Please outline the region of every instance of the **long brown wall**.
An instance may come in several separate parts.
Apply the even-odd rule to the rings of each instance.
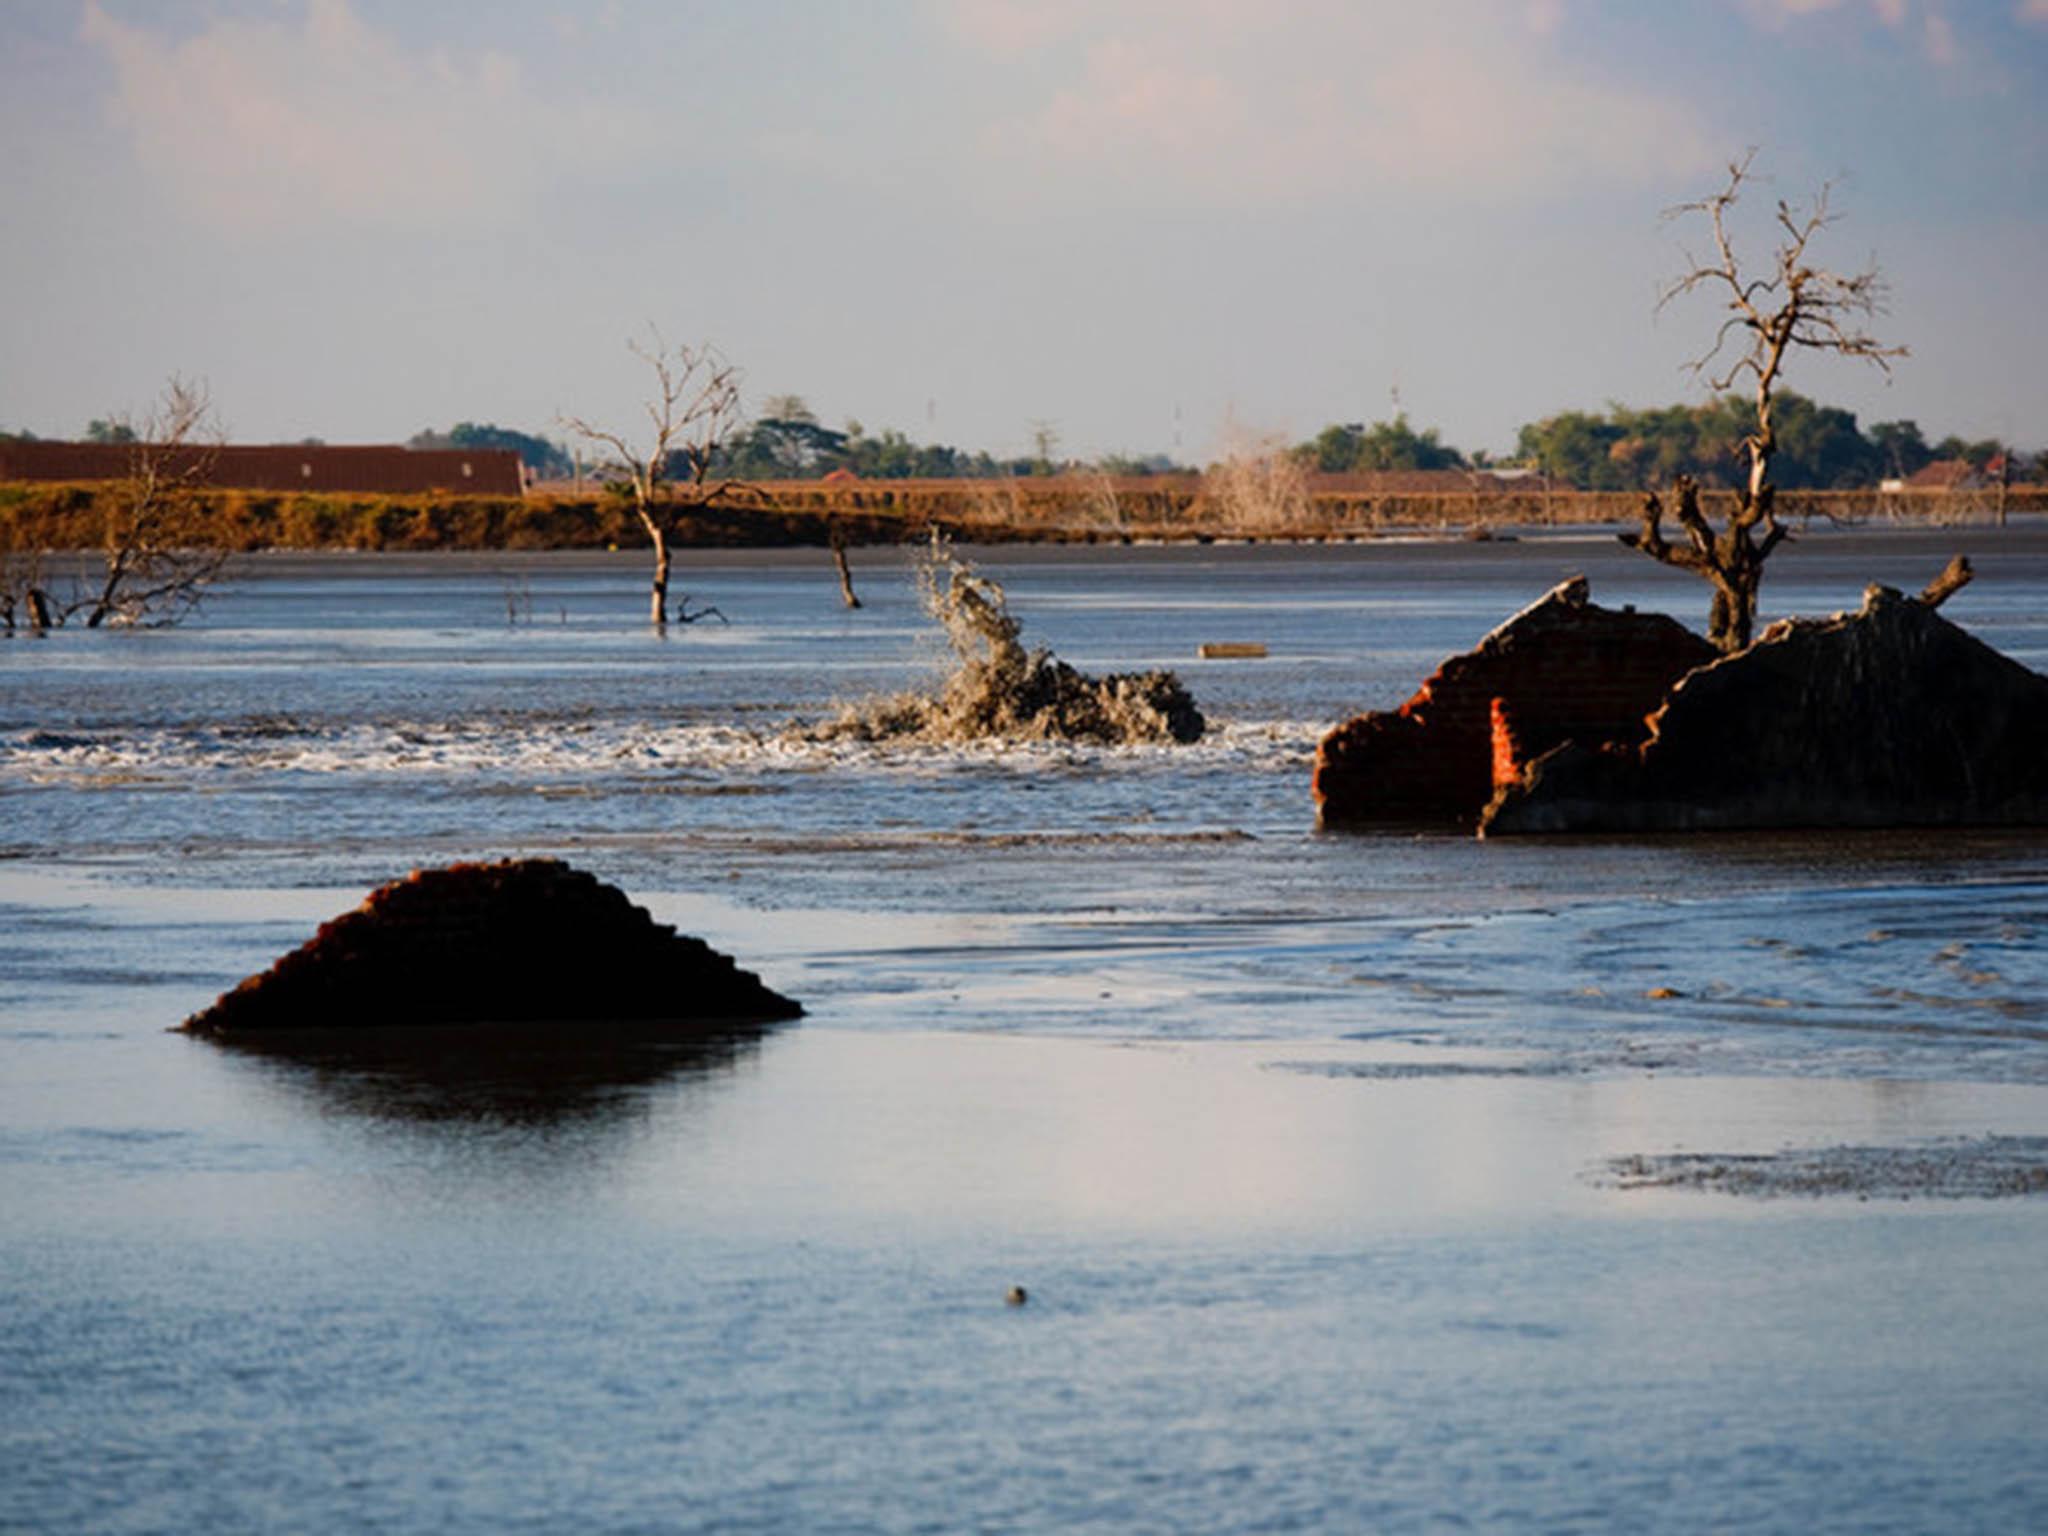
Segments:
[[[199,485],[233,489],[398,495],[436,492],[488,496],[520,495],[524,483],[517,453],[508,449],[415,450],[389,445],[228,445],[150,450],[134,444],[0,440],[0,481],[45,482],[120,481],[135,473],[141,453],[159,454],[163,474]]]

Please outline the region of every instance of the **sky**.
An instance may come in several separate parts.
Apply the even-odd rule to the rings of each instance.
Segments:
[[[2048,447],[2048,0],[865,0],[0,0],[0,427],[76,436],[93,417],[143,412],[168,375],[202,379],[235,440],[390,441],[471,419],[558,436],[562,412],[632,425],[646,389],[629,337],[710,343],[743,370],[749,404],[797,393],[823,421],[1015,454],[1050,429],[1065,456],[1164,452],[1198,463],[1243,442],[1404,413],[1464,449],[1510,450],[1519,426],[1557,411],[1704,399],[1687,368],[1721,318],[1708,298],[1656,305],[1700,233],[1662,211],[1720,186],[1730,160],[1756,148],[1759,180],[1734,217],[1738,251],[1768,257],[1773,203],[1829,189],[1838,218],[1814,248],[1827,266],[1883,269],[1891,295],[1877,333],[1910,349],[1891,374],[1824,356],[1794,361],[1789,386],[1876,419]]]

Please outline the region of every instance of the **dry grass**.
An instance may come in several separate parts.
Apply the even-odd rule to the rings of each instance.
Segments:
[[[1112,477],[1099,475],[984,481],[790,482],[761,484],[759,503],[712,509],[690,519],[674,540],[679,547],[827,546],[829,520],[838,520],[856,546],[920,540],[935,526],[972,542],[1359,538],[1397,532],[1567,524],[1627,524],[1637,519],[1638,494],[1618,492],[1380,494],[1328,487],[1321,476],[1292,479],[1253,460],[1232,492],[1230,478],[1183,476]],[[215,537],[229,549],[353,549],[358,550],[639,548],[643,538],[629,503],[605,495],[512,497],[382,496],[218,490],[194,492]],[[104,487],[81,484],[0,484],[0,550],[26,560],[43,551],[98,549],[105,533]],[[1930,524],[1992,520],[1995,494],[1879,493],[1874,491],[1781,492],[1781,517]],[[2048,487],[2012,487],[2005,499],[2009,514],[2048,511]],[[1711,513],[1720,492],[1702,495]]]

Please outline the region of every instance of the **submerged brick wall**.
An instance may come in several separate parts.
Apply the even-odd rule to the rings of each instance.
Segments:
[[[1715,648],[1668,617],[1592,605],[1583,576],[1566,582],[1486,636],[1474,650],[1447,659],[1397,711],[1368,713],[1334,729],[1319,746],[1313,785],[1320,816],[1328,824],[1380,821],[1476,819],[1492,797],[1498,777],[1570,738],[1588,743],[1642,740],[1646,720],[1678,677],[1716,658]]]

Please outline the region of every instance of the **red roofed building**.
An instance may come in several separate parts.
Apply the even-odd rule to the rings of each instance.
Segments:
[[[234,489],[401,495],[438,493],[486,496],[520,496],[525,488],[520,456],[512,449],[415,450],[395,445],[224,445],[173,451],[164,469],[175,475],[196,464],[195,483]],[[30,440],[0,440],[0,481],[96,481],[124,479],[133,471],[138,445]]]

